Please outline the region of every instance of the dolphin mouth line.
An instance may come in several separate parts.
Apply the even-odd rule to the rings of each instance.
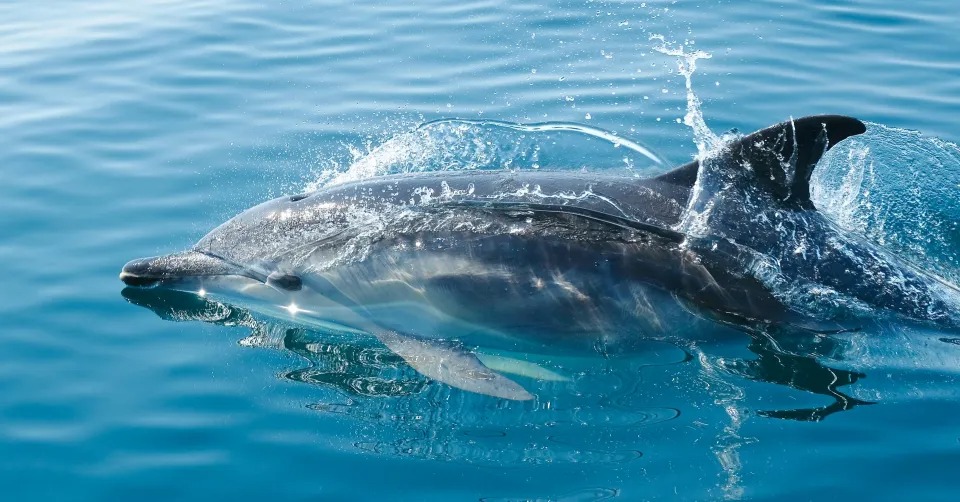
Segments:
[[[135,287],[146,288],[158,285],[162,279],[161,278],[142,276],[124,270],[119,273],[119,278],[125,285]]]

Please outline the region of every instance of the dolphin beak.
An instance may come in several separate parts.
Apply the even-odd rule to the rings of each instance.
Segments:
[[[163,282],[171,282],[183,279],[201,277],[238,274],[238,268],[221,259],[202,253],[194,251],[186,251],[179,253],[156,257],[143,258],[130,261],[122,269],[119,275],[120,280],[129,286],[138,287],[151,287]]]
[[[131,261],[124,265],[119,275],[120,280],[128,286],[141,287],[147,287],[152,286],[159,282],[160,278],[152,275],[151,265],[156,258],[142,258]]]

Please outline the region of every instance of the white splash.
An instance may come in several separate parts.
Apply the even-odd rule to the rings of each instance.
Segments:
[[[682,44],[675,45],[668,43],[663,35],[655,34],[649,38],[660,43],[653,48],[658,52],[665,55],[677,58],[678,70],[685,79],[687,105],[683,123],[693,130],[699,158],[703,158],[723,144],[722,138],[714,134],[706,124],[702,114],[701,102],[693,90],[692,85],[692,77],[696,70],[698,60],[712,58],[711,54],[701,50],[687,52]]]
[[[723,146],[725,139],[714,134],[707,125],[703,117],[700,101],[693,90],[692,77],[696,70],[698,60],[711,58],[712,54],[699,50],[687,52],[683,44],[671,44],[661,35],[652,35],[649,39],[660,43],[653,48],[659,53],[677,58],[678,71],[685,77],[686,98],[687,104],[683,123],[692,129],[698,153],[696,158],[702,162],[708,159]],[[717,191],[704,199],[704,182],[702,168],[691,192],[687,208],[675,228],[689,235],[704,236],[709,234],[708,221],[717,197],[722,197],[722,187],[715,187]]]
[[[388,174],[486,169],[582,169],[600,170],[615,168],[633,172],[647,168],[661,169],[670,163],[640,143],[620,136],[612,132],[575,123],[555,122],[524,124],[487,120],[443,119],[422,124],[414,130],[396,135],[375,147],[367,145],[365,150],[348,145],[353,160],[346,169],[335,173],[324,169],[319,179],[306,184],[308,192],[326,186],[351,182]]]
[[[960,162],[960,146],[915,132],[868,123],[867,132],[838,144],[824,155],[811,179],[811,197],[817,208],[846,232],[858,234],[872,243],[914,263],[921,269],[944,278],[954,285],[960,284]]]

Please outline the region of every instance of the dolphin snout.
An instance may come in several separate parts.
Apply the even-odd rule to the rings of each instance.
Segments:
[[[163,256],[143,258],[130,261],[123,267],[119,275],[120,280],[129,286],[144,287],[154,286],[161,282],[165,284],[172,285],[187,279],[227,275],[243,275],[242,271],[236,266],[230,264],[219,258],[198,251],[186,251],[179,253]]]
[[[156,284],[162,279],[151,266],[157,259],[157,257],[151,257],[132,260],[124,265],[119,275],[120,280],[125,284],[129,286],[142,287],[148,287]]]

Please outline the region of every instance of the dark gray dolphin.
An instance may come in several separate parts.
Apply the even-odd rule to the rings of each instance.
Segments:
[[[871,307],[887,309],[915,319],[951,323],[956,309],[942,289],[949,287],[870,246],[840,233],[812,206],[809,187],[810,173],[824,152],[843,139],[866,131],[860,120],[839,116],[816,116],[782,123],[739,139],[703,161],[690,163],[651,180],[577,172],[495,171],[446,172],[387,176],[327,187],[313,193],[275,199],[245,211],[209,233],[190,250],[167,256],[134,260],[124,266],[119,278],[132,287],[162,287],[215,295],[270,316],[373,335],[425,375],[459,388],[508,399],[532,398],[519,384],[490,369],[467,347],[500,344],[515,350],[629,346],[631,341],[675,331],[690,323],[690,311],[739,325],[772,323],[818,329],[834,328],[806,308],[821,285]]]

